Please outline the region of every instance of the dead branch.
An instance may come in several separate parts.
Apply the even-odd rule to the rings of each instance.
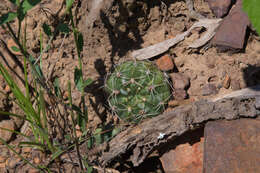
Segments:
[[[250,98],[234,98],[222,99],[215,102],[203,100],[187,105],[183,105],[178,107],[172,111],[163,114],[148,120],[132,128],[130,128],[122,132],[109,142],[109,150],[102,153],[100,160],[101,164],[104,166],[110,162],[114,159],[127,152],[134,151],[130,158],[135,167],[144,161],[145,158],[160,145],[174,139],[188,131],[193,130],[204,125],[207,121],[211,120],[226,119],[230,120],[237,119],[243,117],[256,117],[260,113],[255,107],[256,98],[252,97]]]

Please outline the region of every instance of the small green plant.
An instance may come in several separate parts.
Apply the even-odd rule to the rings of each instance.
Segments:
[[[243,0],[243,10],[247,13],[250,20],[253,26],[256,30],[259,35],[260,33],[260,12],[259,14],[260,6],[260,1],[258,0]]]
[[[29,123],[35,139],[28,142],[20,142],[20,146],[28,146],[40,148],[42,151],[51,152],[51,156],[50,163],[68,150],[75,148],[78,156],[79,165],[82,172],[92,172],[92,168],[87,162],[87,157],[83,157],[79,150],[79,145],[90,138],[91,135],[86,126],[88,120],[87,107],[85,103],[85,95],[84,88],[93,82],[90,78],[84,79],[83,76],[82,54],[83,46],[83,35],[79,32],[74,23],[74,17],[72,11],[74,0],[66,0],[66,11],[69,18],[68,25],[62,19],[53,32],[51,28],[48,24],[44,23],[42,27],[45,34],[48,36],[49,40],[46,46],[44,48],[42,32],[40,35],[40,55],[38,58],[34,58],[27,50],[26,39],[26,23],[24,29],[22,26],[22,22],[27,22],[24,19],[28,11],[42,1],[40,0],[10,0],[17,8],[17,12],[8,12],[0,17],[0,26],[7,28],[12,38],[17,45],[12,47],[13,50],[22,53],[24,58],[24,73],[26,93],[24,94],[8,72],[4,65],[0,63],[0,75],[2,75],[11,89],[15,98],[15,101],[24,112],[25,116],[21,116],[7,112],[0,111],[0,115],[14,116],[23,119]],[[68,83],[69,103],[65,103],[62,97],[58,79],[56,78],[53,84],[47,82],[41,68],[42,60],[42,55],[49,50],[53,39],[60,33],[64,34],[64,39],[70,32],[72,31],[76,47],[78,59],[79,67],[75,67],[74,74],[74,82],[76,87],[81,93],[81,103],[78,107],[72,103],[70,80]],[[34,165],[19,154],[10,145],[0,138],[0,141],[26,162],[32,166],[42,171],[48,171],[48,166]],[[27,62],[29,64],[32,70],[33,82],[32,80],[33,86],[30,91],[29,89]],[[57,131],[54,132],[50,129],[56,129],[50,126],[58,125],[59,117],[62,117],[66,119],[63,126],[58,126]],[[79,138],[76,134],[76,126],[78,125],[85,135]],[[18,20],[18,26],[16,33],[11,23],[16,17]],[[52,106],[48,108],[48,104],[45,99],[44,94],[50,99],[52,100]],[[30,137],[22,133],[13,130],[12,132],[30,139]],[[65,114],[59,114],[60,110],[59,105],[65,110]],[[60,134],[59,142],[54,138],[56,138],[55,134]],[[69,115],[72,121],[72,122],[66,121]],[[53,117],[53,121],[49,120]]]
[[[132,122],[137,123],[144,118],[151,117],[155,116],[161,113],[164,109],[165,105],[170,97],[171,94],[167,79],[165,78],[164,74],[151,63],[147,61],[127,61],[117,66],[112,74],[111,73],[106,81],[105,90],[109,93],[108,102],[110,107],[112,111],[116,114],[122,119],[128,122]]]

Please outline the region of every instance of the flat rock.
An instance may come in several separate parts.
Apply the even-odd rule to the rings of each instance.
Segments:
[[[189,87],[190,83],[190,78],[189,78],[183,74],[181,73],[174,73],[170,74],[170,75],[172,82],[172,84],[174,89],[185,89]]]
[[[221,51],[232,50],[236,51],[239,50],[243,49],[245,40],[246,30],[250,23],[249,19],[246,13],[242,11],[242,2],[238,1],[235,5],[231,10],[227,17],[225,17],[223,21],[219,27],[213,39],[212,40],[212,44],[217,46]]]
[[[3,128],[11,130],[15,130],[15,125],[13,121],[11,120],[2,120],[0,123],[0,127]],[[11,138],[13,133],[6,130],[0,129],[0,137],[7,142],[10,141]],[[1,141],[0,143],[1,145]]]
[[[260,120],[252,119],[240,119],[231,121],[224,120],[207,122],[204,133],[205,140],[204,151],[204,173],[229,173],[233,172],[238,173],[252,172],[253,173],[260,172],[260,133]]]

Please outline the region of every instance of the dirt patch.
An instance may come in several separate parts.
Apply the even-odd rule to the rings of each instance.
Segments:
[[[162,1],[136,0],[120,0],[114,2],[111,7],[102,10],[91,26],[87,26],[88,17],[91,7],[91,1],[77,1],[76,6],[73,11],[77,14],[75,20],[84,37],[83,59],[83,71],[85,78],[90,77],[95,81],[85,89],[87,101],[89,120],[89,127],[95,128],[102,122],[107,121],[107,117],[111,117],[111,113],[106,102],[106,95],[103,90],[104,83],[106,76],[113,68],[118,63],[131,59],[130,54],[133,50],[139,49],[165,40],[174,37],[190,28],[195,21],[190,18],[184,1],[172,1],[168,0]],[[193,31],[193,34],[184,41],[173,47],[169,51],[164,53],[173,58],[175,65],[175,69],[169,73],[181,73],[190,78],[190,85],[187,91],[189,99],[192,101],[210,97],[216,97],[235,90],[259,84],[260,48],[259,41],[255,39],[253,35],[248,35],[244,52],[234,54],[220,53],[213,47],[205,47],[202,49],[191,50],[186,48],[190,42],[200,37],[204,30]],[[74,42],[72,33],[68,35],[59,35],[55,37],[47,53],[44,54],[42,61],[42,69],[48,80],[53,82],[55,78],[59,78],[61,87],[65,91],[67,87],[67,81],[73,80],[74,76],[73,72],[78,63]],[[40,35],[42,31],[42,24],[45,23],[49,24],[53,30],[61,21],[65,15],[65,8],[62,0],[44,0],[36,7],[28,13],[27,26],[28,50],[37,58],[40,53]],[[5,51],[2,57],[1,62],[12,64],[8,67],[10,71],[14,71],[13,75],[19,81],[19,85],[23,88],[21,65],[16,65],[11,57],[13,55]],[[22,113],[19,109],[12,104],[6,95],[0,94],[0,110]],[[214,18],[208,6],[203,0],[194,0],[195,10],[208,18]],[[72,98],[78,105],[80,94],[72,81]],[[4,94],[11,93],[5,89],[6,85],[0,76],[0,87]],[[8,5],[0,6],[0,11],[6,11],[14,8],[6,1],[4,2]],[[206,92],[211,94],[205,94],[205,89],[209,84],[215,87],[216,92]],[[230,86],[223,85],[227,75],[230,79]],[[6,42],[9,39],[6,34],[2,34],[1,39]],[[42,39],[45,46],[49,39],[45,34]],[[19,61],[22,62],[23,57],[17,56]],[[21,127],[21,122],[17,123],[17,127]],[[2,61],[3,57],[7,58],[6,62]],[[161,55],[152,59],[157,60]],[[11,24],[15,27],[17,23]],[[4,52],[1,48],[1,53]]]

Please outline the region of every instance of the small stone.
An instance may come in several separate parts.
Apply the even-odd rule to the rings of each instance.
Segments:
[[[15,165],[18,165],[21,160],[21,158],[20,158],[10,157],[12,158],[8,158],[5,163],[6,163],[6,167],[8,167],[9,169],[13,169],[17,166]]]
[[[8,85],[6,85],[4,89],[4,90],[6,93],[10,93],[11,91],[10,86]]]
[[[7,42],[7,46],[11,53],[13,53],[15,55],[21,55],[23,54],[19,51],[18,51],[12,50],[16,48],[17,49],[19,49],[17,45],[13,40],[14,39],[9,39]]]
[[[181,73],[174,73],[170,74],[170,75],[172,82],[174,90],[175,89],[187,89],[189,87],[190,83],[190,79],[183,74]]]
[[[165,55],[163,56],[157,60],[156,59],[156,64],[160,70],[164,71],[168,71],[173,69],[174,68],[174,64],[172,59],[169,55]]]
[[[8,157],[9,159],[10,155],[8,148],[4,146],[1,146],[0,151],[0,163],[5,163],[5,162],[7,159]]]
[[[11,130],[15,130],[15,125],[13,121],[11,120],[2,120],[0,123],[0,127],[3,128]],[[6,130],[0,129],[0,137],[7,142],[9,142],[13,134],[12,132]]]
[[[35,157],[33,160],[34,163],[36,164],[40,164],[41,163],[41,159],[39,157]]]
[[[188,96],[186,90],[182,89],[175,89],[173,92],[173,96],[175,100],[180,100],[178,101],[186,99]]]
[[[206,84],[202,89],[202,95],[205,96],[216,94],[218,93],[216,86],[212,84]]]
[[[206,124],[204,132],[205,141],[204,148],[204,162],[203,167],[204,173],[228,173],[232,172],[241,173],[255,173],[260,172],[260,156],[260,121],[256,119],[237,119],[239,120],[226,121],[228,120],[215,121],[211,121]]]
[[[226,74],[224,79],[223,82],[223,87],[227,89],[230,87],[231,79],[229,76],[229,75]]]

